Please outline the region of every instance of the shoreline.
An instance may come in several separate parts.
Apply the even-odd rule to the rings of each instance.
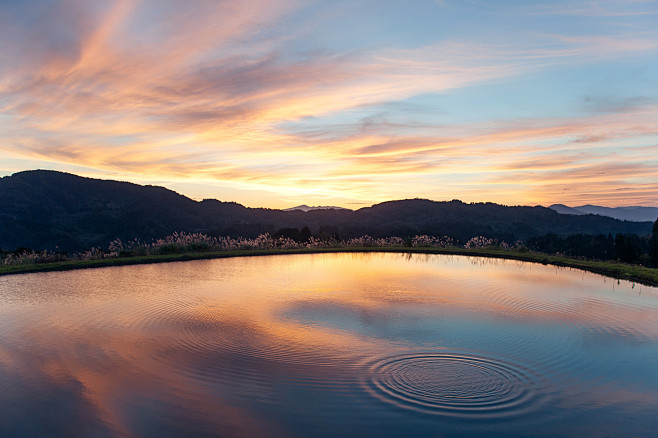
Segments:
[[[578,269],[606,276],[619,280],[625,280],[649,286],[658,286],[658,269],[618,262],[583,260],[546,254],[489,248],[470,249],[449,247],[445,248],[413,247],[349,247],[351,248],[283,249],[260,249],[153,255],[85,260],[73,260],[49,263],[35,264],[0,265],[0,276],[44,272],[67,271],[71,270],[118,266],[227,258],[292,254],[345,253],[369,252],[392,253],[458,255],[465,256],[495,258],[513,260]]]

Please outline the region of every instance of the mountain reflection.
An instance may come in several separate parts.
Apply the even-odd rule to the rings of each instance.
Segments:
[[[633,425],[636,436],[643,436],[656,425],[653,414],[658,398],[658,380],[652,366],[658,358],[658,292],[646,286],[639,296],[628,283],[614,286],[596,275],[525,263],[447,256],[368,253],[260,257],[112,268],[0,278],[0,399],[6,408],[0,414],[0,435],[99,436],[301,436],[429,434],[439,429],[464,435],[505,435],[512,422],[517,430],[553,436],[574,431],[597,437],[602,425],[615,428],[619,421]]]

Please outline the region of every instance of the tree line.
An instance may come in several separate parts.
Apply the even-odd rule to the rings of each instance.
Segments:
[[[496,239],[481,237],[485,243],[480,242],[477,246],[494,246],[507,249],[528,250],[549,254],[563,255],[568,257],[583,258],[598,260],[612,260],[658,268],[658,219],[654,222],[651,235],[640,235],[631,233],[603,234],[573,234],[565,236],[549,233],[518,242],[513,246]],[[270,237],[266,234],[258,237],[256,241],[264,236],[278,243],[284,242],[288,245],[295,245],[311,243],[322,246],[332,242],[339,244],[350,240],[341,239],[335,229],[322,228],[313,234],[307,225],[300,229],[292,227],[281,228]],[[169,243],[173,250],[178,251],[183,247],[190,251],[192,243],[205,247],[218,246],[214,240],[221,239],[235,241],[238,246],[250,240],[242,238],[234,239],[223,237],[219,238],[200,234],[188,234],[184,233],[171,235],[173,242],[166,242],[161,239],[152,244],[159,247],[158,253],[165,253]],[[65,251],[34,251],[24,247],[15,250],[9,251],[0,249],[0,263],[14,260],[31,259],[46,261],[56,261],[68,257]],[[414,239],[395,237],[400,246],[424,246]],[[104,251],[99,248],[93,248],[77,255],[82,258],[94,258]],[[440,246],[461,245],[459,240],[444,236]],[[427,245],[432,246],[434,236],[424,235]],[[141,247],[145,245],[136,238],[129,246]],[[374,239],[365,235],[361,239]],[[111,242],[109,252],[114,251]],[[359,240],[352,237],[351,241]],[[118,239],[112,242],[122,242]],[[469,241],[464,246],[469,247]]]
[[[528,239],[525,243],[526,248],[535,251],[550,254],[558,254],[573,257],[580,257],[599,260],[616,260],[626,263],[658,267],[658,218],[654,223],[651,235],[641,235],[630,233],[616,233],[613,238],[612,233],[605,234],[573,234],[562,237],[553,233]],[[282,237],[289,238],[297,242],[306,242],[312,237],[323,239],[329,237],[326,232],[317,233],[317,235],[313,235],[308,227],[301,228],[282,228],[275,233],[273,237]],[[340,240],[335,232],[331,237],[335,239]]]
[[[627,233],[619,233],[614,236],[609,232],[607,236],[603,234],[574,234],[562,237],[552,233],[529,239],[526,244],[530,250],[551,254],[559,254],[572,257],[581,257],[600,260],[616,260],[627,263],[658,267],[658,218],[653,226],[652,235],[642,235]]]

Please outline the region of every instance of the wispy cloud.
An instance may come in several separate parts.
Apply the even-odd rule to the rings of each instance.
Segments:
[[[541,71],[655,52],[658,48],[656,33],[631,31],[623,35],[569,35],[528,31],[526,40],[482,42],[471,38],[447,38],[428,44],[392,47],[365,46],[345,48],[307,47],[300,38],[309,34],[303,23],[286,21],[293,15],[300,17],[309,5],[291,1],[248,0],[243,2],[164,2],[134,1],[93,2],[70,0],[54,3],[12,3],[0,12],[0,26],[6,29],[0,59],[0,150],[17,157],[162,179],[189,178],[261,190],[295,191],[326,196],[353,195],[354,199],[382,200],[393,197],[442,195],[437,185],[453,187],[449,197],[459,197],[476,186],[491,184],[490,189],[482,188],[480,199],[492,196],[507,177],[507,197],[542,203],[550,191],[528,192],[528,187],[559,184],[545,174],[551,171],[565,186],[585,175],[566,171],[600,165],[602,158],[573,152],[593,149],[625,151],[629,147],[647,147],[657,134],[655,98],[634,94],[628,96],[588,94],[580,101],[584,115],[574,118],[498,118],[487,122],[464,124],[443,121],[435,103],[423,106],[408,100],[494,84]],[[635,151],[633,158],[648,164],[641,177],[650,180],[655,161]],[[621,169],[609,167],[622,189],[630,176]],[[387,115],[392,105],[398,105],[394,116]],[[409,114],[403,118],[398,115],[407,107]],[[423,111],[425,120],[413,119]]]
[[[526,5],[522,8],[525,14],[534,15],[553,15],[572,16],[595,17],[626,17],[651,16],[658,15],[656,8],[658,4],[655,0],[590,0],[586,1],[563,1],[551,2],[551,4],[534,4]]]

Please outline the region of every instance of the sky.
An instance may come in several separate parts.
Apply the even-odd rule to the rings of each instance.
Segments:
[[[389,200],[412,198],[500,203],[507,205],[593,204],[609,206],[658,206],[658,0],[549,1],[471,0],[370,1],[218,0],[0,0],[0,176],[30,169],[53,169],[90,177],[162,185],[194,199],[214,198],[254,207],[284,208],[302,204],[358,208]]]

